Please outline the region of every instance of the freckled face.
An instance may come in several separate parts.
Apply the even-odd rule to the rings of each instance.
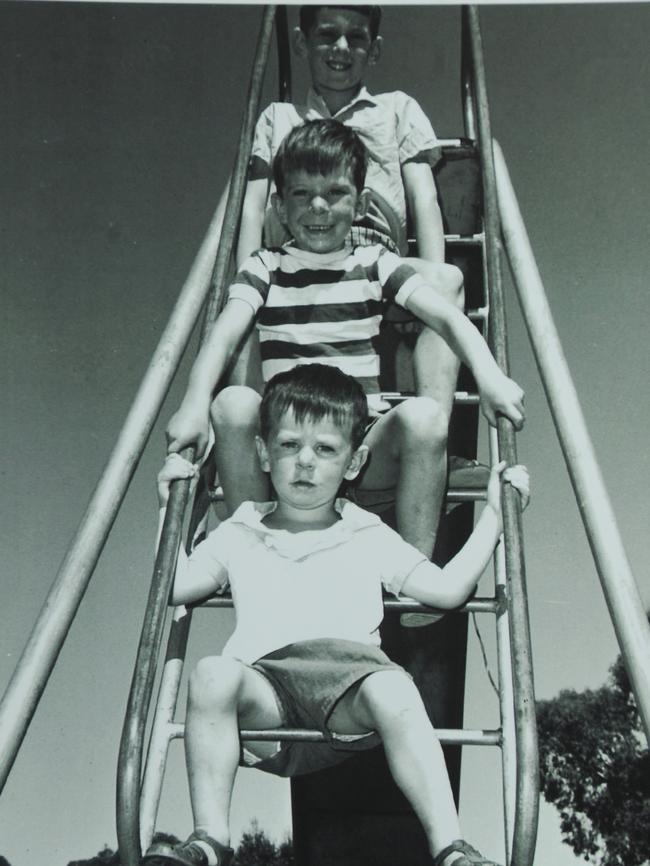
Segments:
[[[292,411],[288,410],[272,430],[267,442],[257,440],[262,468],[269,472],[279,501],[300,510],[319,508],[333,501],[344,478],[355,478],[363,461],[353,452],[348,431],[333,423],[331,419],[326,417],[317,421],[306,419],[298,424]]]
[[[343,170],[323,175],[300,171],[291,172],[286,178],[282,197],[275,195],[274,202],[280,220],[287,226],[299,249],[317,253],[326,253],[342,249],[354,220],[365,212],[366,200],[364,195],[358,193],[349,171]]]

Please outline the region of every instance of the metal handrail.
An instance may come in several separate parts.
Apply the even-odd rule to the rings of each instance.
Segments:
[[[141,855],[139,817],[144,734],[164,625],[190,482],[183,480],[172,485],[151,584],[129,697],[119,752],[116,812],[118,844],[122,861],[127,866],[138,866]],[[254,131],[273,29],[276,7],[267,4],[263,11],[234,167],[230,183],[225,215],[212,280],[212,290],[208,303],[203,330],[203,334],[217,315],[222,301],[227,269],[232,256],[243,200]],[[184,456],[193,457],[193,449],[185,449]]]
[[[520,503],[514,490],[506,487],[503,497],[504,535],[513,676],[513,701],[515,709],[515,732],[517,760],[514,826],[510,862],[519,866],[531,866],[534,857],[539,805],[539,771],[530,631],[528,617]],[[477,7],[463,7],[463,44],[469,51],[463,68],[468,69],[471,86],[464,91],[468,104],[465,116],[474,117],[482,170],[484,222],[486,238],[486,262],[490,293],[489,342],[494,356],[502,370],[508,374],[505,308],[500,259],[500,230],[492,147],[492,139],[479,18]],[[498,418],[499,455],[511,465],[517,462],[514,428],[506,418]]]
[[[587,536],[647,738],[650,744],[650,629],[641,597],[627,558],[613,511],[554,322],[501,149],[495,140],[494,153],[498,199],[504,242],[527,329]]]

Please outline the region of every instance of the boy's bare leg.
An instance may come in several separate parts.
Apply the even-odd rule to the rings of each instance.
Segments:
[[[459,359],[441,336],[429,328],[423,327],[417,339],[413,355],[413,366],[416,395],[434,398],[450,419],[459,368]],[[464,309],[464,291],[462,283],[451,282],[447,279],[441,279],[436,264],[422,259],[412,257],[407,259],[408,263],[445,299],[462,310]]]
[[[219,656],[203,658],[190,676],[185,734],[185,749],[190,793],[195,829],[205,832],[222,844],[230,845],[229,817],[232,792],[240,755],[239,728],[262,729],[282,726],[283,720],[274,691],[264,677],[236,660]]]
[[[268,475],[263,472],[259,464],[254,440],[259,428],[259,409],[261,398],[253,389],[242,386],[230,386],[220,392],[211,407],[211,416],[215,431],[215,455],[218,477],[223,489],[227,509],[230,516],[242,502],[249,500],[260,502],[269,500],[269,486]]]
[[[427,836],[432,857],[454,840],[461,838],[461,832],[442,750],[416,687],[406,675],[399,671],[381,671],[370,675],[344,695],[335,708],[328,723],[331,730],[337,733],[357,733],[375,730],[380,735],[392,776],[409,801]]]
[[[253,326],[245,340],[236,353],[234,362],[230,371],[229,380],[229,385],[240,385],[249,387],[261,394],[263,392],[264,384],[262,374],[260,346],[257,328]]]
[[[446,450],[448,426],[447,416],[435,401],[424,397],[411,399],[397,406],[378,419],[363,441],[370,448],[370,460],[359,485],[362,490],[380,490],[395,487],[397,528],[404,539],[430,558],[434,547],[446,483]]]

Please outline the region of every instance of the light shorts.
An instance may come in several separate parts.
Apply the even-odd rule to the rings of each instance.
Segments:
[[[322,639],[291,644],[265,656],[254,663],[251,667],[264,676],[274,689],[282,715],[284,727],[320,730],[328,738],[326,743],[302,742],[276,742],[274,752],[269,756],[268,743],[256,754],[256,743],[247,741],[242,744],[241,764],[281,776],[295,776],[332,766],[345,760],[355,751],[370,749],[378,745],[381,740],[376,732],[357,734],[338,734],[329,729],[328,720],[336,704],[348,690],[372,673],[385,670],[398,670],[409,676],[403,668],[390,660],[380,648],[353,641]]]

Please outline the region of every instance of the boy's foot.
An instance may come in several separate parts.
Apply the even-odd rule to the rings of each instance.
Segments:
[[[490,476],[490,467],[480,463],[476,460],[469,459],[462,457],[450,455],[448,459],[448,488],[451,489],[480,489],[487,488]]]
[[[202,831],[198,831],[191,834],[186,842],[175,844],[160,842],[155,843],[150,846],[143,858],[142,863],[151,866],[229,866],[234,855],[233,849],[223,845]]]
[[[494,861],[486,859],[473,847],[463,840],[456,840],[441,851],[433,860],[433,866],[499,866]],[[458,856],[454,857],[457,852]]]

